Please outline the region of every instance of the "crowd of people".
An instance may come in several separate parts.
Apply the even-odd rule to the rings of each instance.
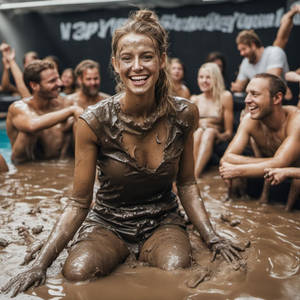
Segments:
[[[231,191],[233,183],[240,178],[259,177],[265,181],[260,202],[267,202],[270,185],[276,185],[288,178],[293,178],[285,210],[292,209],[300,191],[300,158],[299,154],[300,132],[300,112],[296,106],[282,105],[282,100],[290,98],[290,92],[287,88],[286,79],[299,82],[300,70],[290,72],[284,50],[292,25],[294,15],[300,12],[300,5],[295,5],[284,15],[274,45],[265,48],[254,30],[245,30],[239,33],[236,40],[240,55],[244,57],[236,81],[229,85],[224,76],[226,61],[220,52],[212,52],[199,69],[197,79],[201,93],[193,96],[184,80],[184,65],[179,58],[168,58],[167,32],[160,24],[155,13],[150,10],[139,10],[132,14],[124,25],[115,31],[112,40],[111,61],[117,82],[116,94],[112,96],[100,91],[101,76],[99,63],[85,58],[74,70],[69,68],[59,74],[58,66],[53,57],[38,59],[38,53],[28,52],[24,58],[24,73],[16,63],[14,49],[3,42],[0,47],[2,53],[3,69],[1,89],[18,94],[23,98],[10,105],[6,118],[7,132],[12,148],[11,160],[15,164],[44,159],[61,158],[75,153],[75,163],[73,191],[67,205],[30,269],[16,276],[3,287],[4,293],[12,290],[13,296],[45,281],[47,269],[68,243],[72,240],[72,245],[62,270],[64,276],[70,281],[80,281],[108,274],[132,253],[141,261],[166,270],[189,267],[191,263],[191,247],[185,228],[186,224],[178,212],[178,201],[182,205],[189,220],[194,226],[205,243],[215,254],[219,254],[236,269],[246,266],[239,247],[221,236],[212,227],[197,185],[213,156],[218,151],[219,172]],[[246,91],[245,109],[236,132],[233,127],[233,92]],[[96,174],[99,181],[99,188],[96,199],[92,199]],[[7,165],[0,155],[0,171],[7,171]],[[15,85],[10,84],[10,71],[14,79]],[[173,185],[176,181],[176,196]]]

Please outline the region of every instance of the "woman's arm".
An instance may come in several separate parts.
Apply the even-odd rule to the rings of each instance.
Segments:
[[[23,98],[29,97],[32,95],[31,94],[26,86],[24,81],[23,78],[23,73],[18,65],[15,60],[15,51],[12,49],[8,55],[7,56],[7,57],[9,61],[11,72],[14,78],[18,92],[21,96]]]
[[[183,153],[180,161],[177,179],[178,196],[190,220],[200,234],[205,243],[215,252],[220,252],[223,257],[237,268],[241,266],[241,262],[238,262],[241,258],[238,252],[236,251],[231,243],[217,235],[211,224],[202,199],[199,193],[194,177],[193,146],[193,133],[197,125],[198,113],[197,107],[194,104],[192,107],[194,120],[190,130],[187,135]]]
[[[3,70],[1,82],[2,88],[4,92],[12,93],[16,93],[18,92],[15,86],[12,85],[10,81],[10,76],[9,72],[10,68],[9,61],[4,57],[2,57],[3,65]]]
[[[300,5],[293,5],[291,9],[282,17],[280,27],[279,27],[275,41],[273,42],[273,46],[277,46],[283,49],[284,49],[289,39],[291,31],[293,27],[293,19],[294,15],[300,12]]]
[[[0,48],[2,52],[4,59],[6,59],[9,64],[10,69],[15,81],[18,92],[21,96],[23,98],[29,97],[32,95],[31,94],[25,84],[23,78],[23,73],[18,65],[15,60],[15,50],[11,48],[8,44],[2,43]]]
[[[4,293],[13,290],[13,296],[28,289],[31,285],[38,285],[44,282],[47,269],[72,238],[86,217],[92,200],[94,180],[95,176],[97,151],[96,136],[83,120],[79,120],[77,129],[75,153],[75,166],[73,191],[68,203],[61,216],[55,225],[47,241],[30,269],[18,275],[10,280],[2,289]]]

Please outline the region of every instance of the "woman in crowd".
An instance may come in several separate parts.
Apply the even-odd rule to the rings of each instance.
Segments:
[[[190,91],[183,81],[184,77],[184,66],[183,64],[179,58],[171,58],[169,62],[169,71],[171,76],[172,84],[173,95],[175,96],[182,97],[188,99],[190,98]]]
[[[69,202],[30,269],[14,277],[2,290],[7,291],[13,289],[14,295],[25,290],[32,285],[37,285],[44,282],[47,268],[72,238],[76,234],[62,270],[64,276],[70,281],[80,281],[111,273],[113,269],[126,259],[130,252],[135,253],[139,260],[166,270],[189,267],[191,258],[191,246],[181,218],[177,213],[177,201],[171,191],[173,179],[177,178],[178,194],[188,216],[209,248],[215,253],[219,253],[237,268],[242,264],[241,256],[231,242],[218,236],[212,227],[194,180],[193,169],[193,160],[190,156],[193,148],[193,132],[197,124],[198,111],[195,105],[184,99],[170,96],[169,80],[166,69],[167,35],[154,13],[148,10],[141,10],[133,14],[123,26],[115,31],[112,41],[112,63],[117,76],[119,93],[88,108],[83,114],[78,122],[76,135],[75,166],[73,192]],[[98,170],[99,188],[94,205],[91,207],[96,166]]]
[[[229,86],[228,81],[226,75],[226,59],[224,54],[218,51],[214,51],[209,53],[205,61],[206,62],[212,62],[216,63],[219,67],[221,71],[224,81],[225,86],[226,90]]]
[[[66,68],[62,73],[61,78],[63,85],[61,95],[65,96],[66,95],[72,94],[75,92],[76,84],[76,77],[73,69],[71,68]]]
[[[191,101],[197,105],[199,112],[199,121],[198,128],[194,134],[194,150],[195,172],[195,177],[199,178],[212,155],[215,143],[227,142],[231,139],[233,131],[233,99],[231,93],[225,90],[223,78],[218,65],[214,63],[206,63],[200,67],[198,74],[198,84],[202,94],[191,96]]]

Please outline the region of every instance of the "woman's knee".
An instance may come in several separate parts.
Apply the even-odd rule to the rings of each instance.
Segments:
[[[110,273],[121,263],[125,260],[129,253],[125,243],[112,233],[107,231],[103,231],[101,236],[96,240],[90,237],[90,240],[82,241],[72,247],[70,253],[65,262],[62,272],[65,278],[71,281],[82,281],[97,277],[105,276]]]
[[[185,231],[179,227],[175,226],[165,226],[156,231],[145,243],[141,251],[140,260],[148,262],[152,266],[158,267],[164,270],[172,270],[189,267],[191,262],[191,248],[189,240],[187,235]]]

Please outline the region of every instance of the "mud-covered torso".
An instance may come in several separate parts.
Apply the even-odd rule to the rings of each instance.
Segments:
[[[193,118],[189,109],[190,102],[180,98],[174,98],[175,113],[167,116],[158,112],[153,113],[141,124],[137,124],[127,115],[120,110],[119,94],[88,108],[80,118],[84,119],[97,136],[99,148],[97,162],[98,179],[100,185],[96,195],[96,201],[91,216],[98,216],[113,225],[128,226],[132,229],[137,226],[148,228],[158,225],[160,219],[164,217],[170,212],[176,210],[177,204],[171,192],[172,184],[177,175],[179,162],[184,146],[186,136],[193,124]]]

